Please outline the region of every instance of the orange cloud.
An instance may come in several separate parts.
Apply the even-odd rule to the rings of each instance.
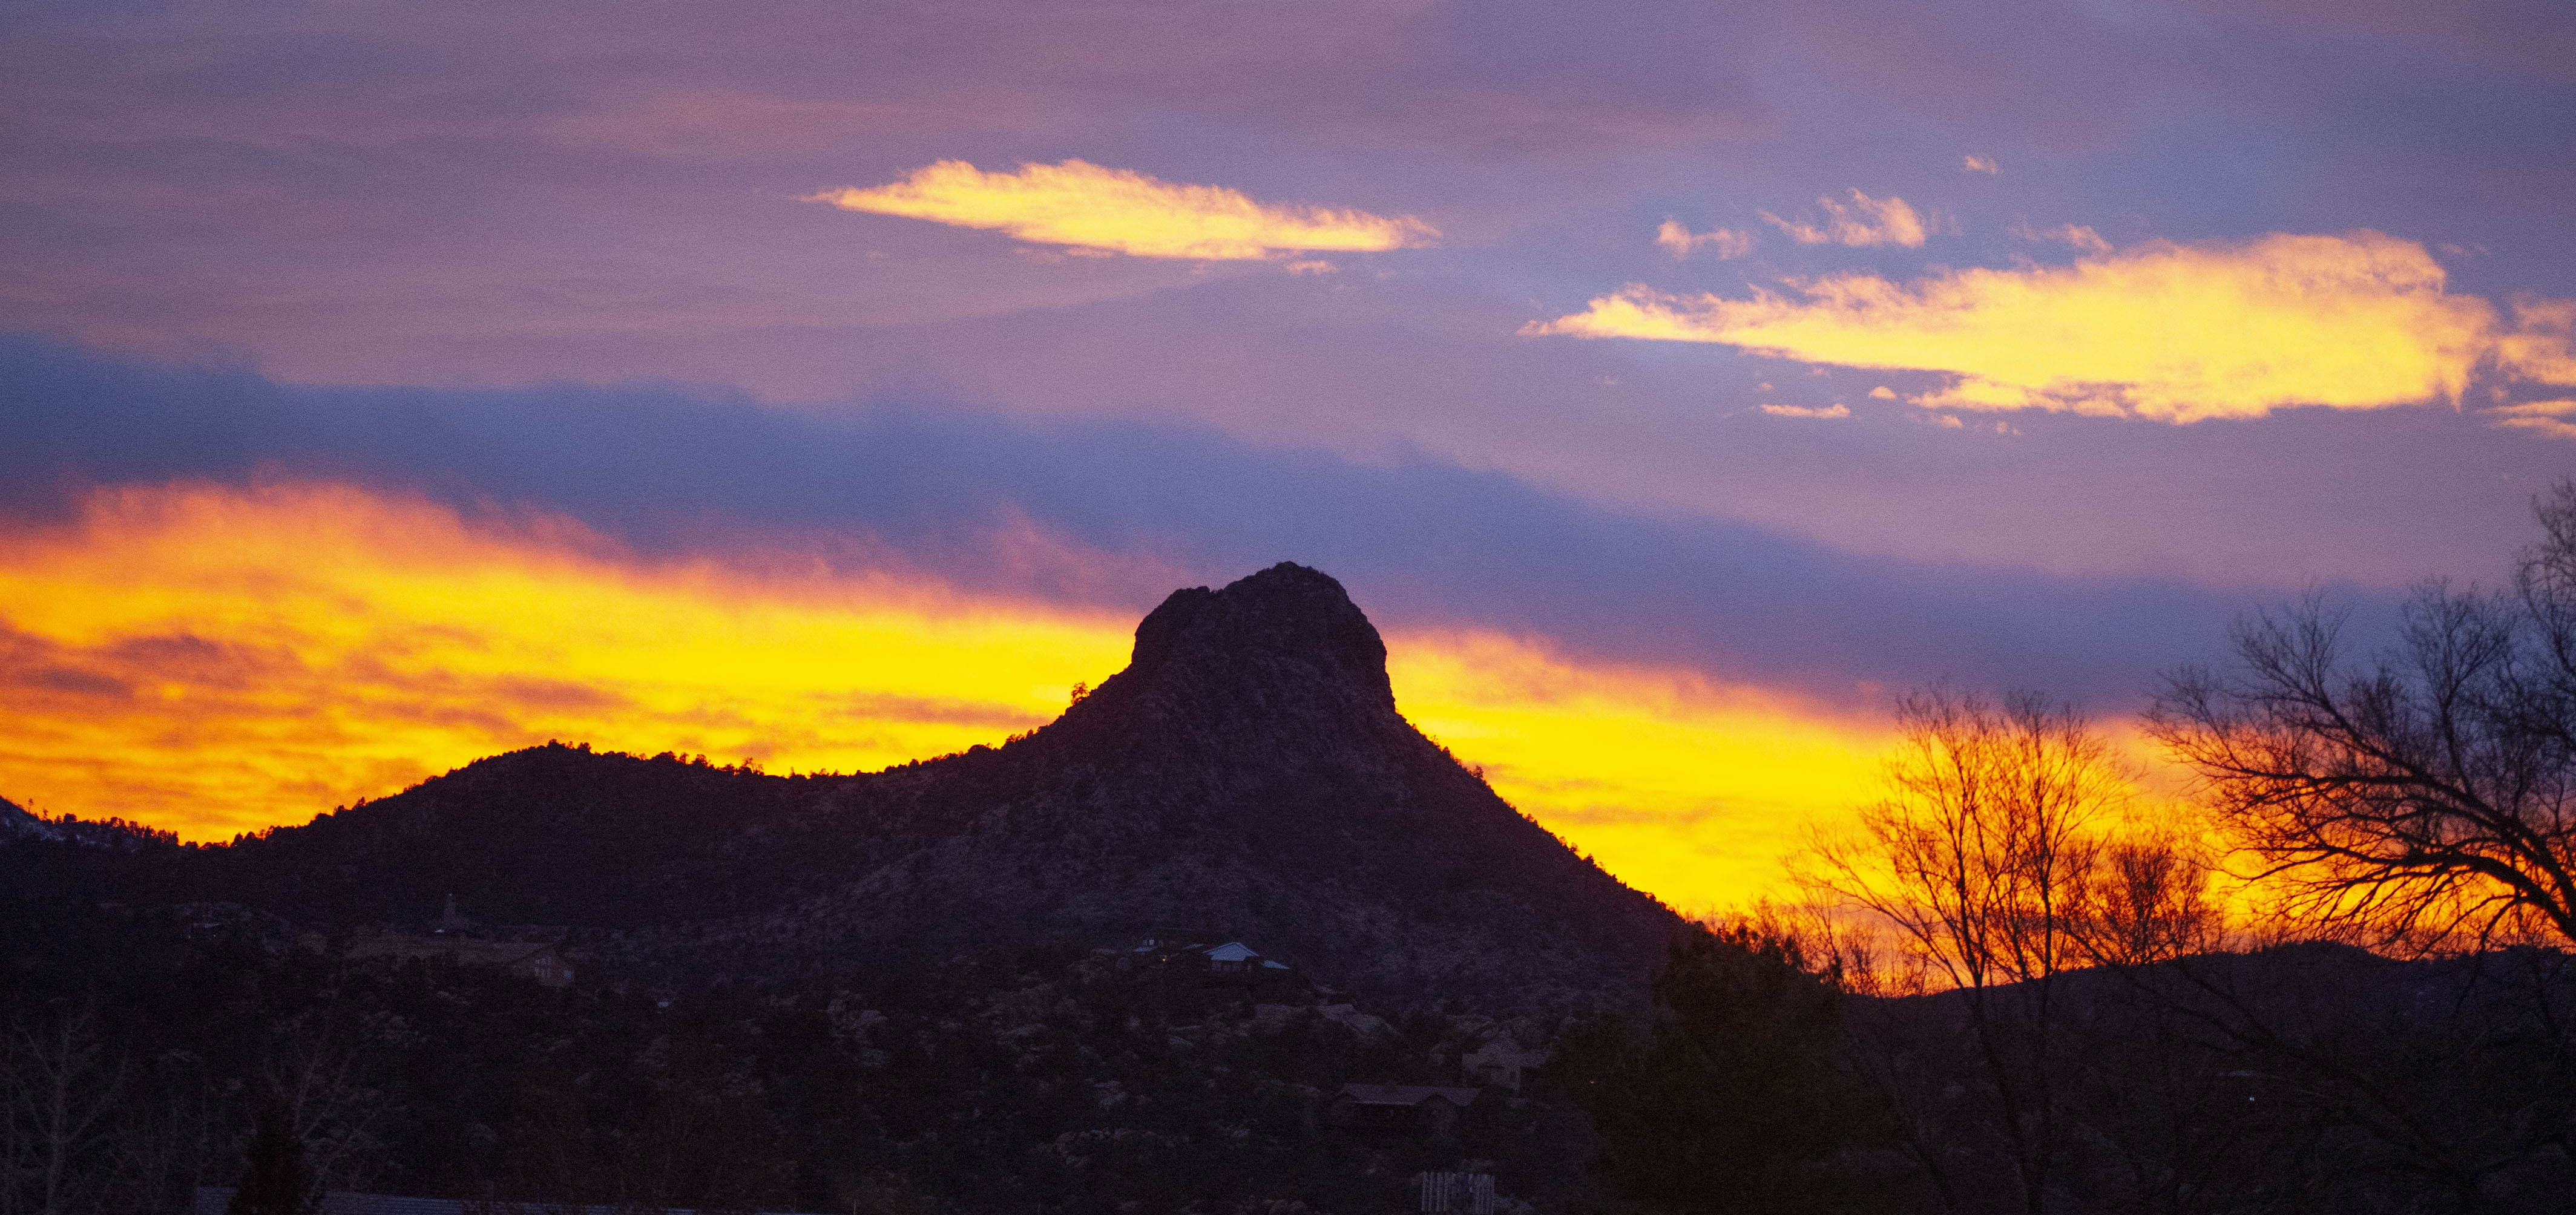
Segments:
[[[1962,159],[1962,171],[1975,172],[1991,175],[1999,174],[1999,166],[1993,158],[1975,154],[1965,154]]]
[[[2340,236],[2272,235],[2246,242],[2181,245],[2159,241],[2067,266],[1942,271],[1902,285],[1866,273],[1787,281],[1785,292],[1757,291],[1752,300],[1667,296],[1638,285],[1594,300],[1585,312],[1525,327],[1523,333],[1724,343],[1768,356],[1858,367],[1942,371],[1957,377],[1949,388],[1913,399],[1920,405],[1978,410],[2048,409],[2186,423],[2210,418],[2253,417],[2294,404],[2363,410],[2458,397],[2479,360],[2501,352],[2496,311],[2482,299],[2446,294],[2444,272],[2418,244],[2367,231]],[[2544,366],[2552,348],[2541,316],[2516,359]]]
[[[545,520],[512,531],[468,526],[442,508],[328,485],[237,492],[200,487],[101,492],[75,527],[0,537],[0,684],[10,689],[0,741],[0,782],[14,799],[85,815],[118,814],[205,838],[303,818],[360,796],[380,796],[478,756],[557,738],[649,753],[667,749],[805,770],[871,768],[992,740],[1048,721],[1074,681],[1097,681],[1123,664],[1131,622],[959,597],[930,579],[793,573],[753,578],[702,562],[642,568],[573,524]]]
[[[1924,245],[1926,230],[1918,215],[1900,198],[1873,199],[1854,188],[1850,206],[1838,203],[1829,197],[1819,197],[1818,204],[1829,217],[1822,227],[1792,221],[1764,212],[1765,219],[1802,244],[1836,244],[1861,247],[1887,245],[1915,248]]]
[[[1819,419],[1838,419],[1850,417],[1850,411],[1847,406],[1838,403],[1825,407],[1807,407],[1773,404],[1760,404],[1760,412],[1783,417]]]
[[[903,181],[868,189],[847,187],[806,197],[847,210],[920,218],[951,225],[1000,230],[1029,241],[1111,250],[1144,257],[1225,260],[1260,260],[1298,251],[1378,251],[1427,245],[1438,238],[1437,230],[1412,216],[1384,217],[1357,210],[1260,203],[1225,187],[1169,183],[1137,172],[1105,168],[1076,159],[1056,165],[1023,164],[1017,173],[984,173],[965,161],[940,161],[914,172]]]
[[[1754,247],[1754,235],[1750,232],[1720,229],[1701,234],[1692,234],[1676,220],[1667,217],[1658,228],[1656,243],[1669,250],[1677,260],[1686,258],[1696,251],[1704,248],[1714,251],[1721,261],[1748,255]]]
[[[0,794],[47,811],[124,816],[202,839],[303,820],[333,806],[387,794],[481,756],[557,738],[610,749],[759,759],[770,771],[865,770],[995,742],[1053,719],[1074,682],[1096,683],[1126,663],[1134,617],[962,594],[925,575],[835,572],[780,556],[759,569],[697,561],[646,563],[568,520],[472,525],[440,506],[328,484],[239,489],[181,485],[97,492],[74,523],[0,535]],[[1686,670],[1581,663],[1536,640],[1473,630],[1389,635],[1398,704],[1515,803],[1632,883],[1685,906],[1732,903],[1774,890],[1799,816],[1840,813],[1865,793],[1880,745],[1875,729],[1758,689],[1720,685]]]

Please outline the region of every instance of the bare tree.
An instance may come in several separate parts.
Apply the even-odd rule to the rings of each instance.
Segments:
[[[1913,958],[1955,988],[1993,1099],[2022,1205],[2034,1214],[2048,1207],[2061,1146],[2053,1055],[2061,1049],[2055,977],[2086,957],[2078,930],[2106,826],[2123,806],[2129,787],[2106,740],[2069,707],[2020,692],[1997,704],[1979,696],[1934,691],[1910,696],[1899,705],[1903,740],[1887,771],[1888,798],[1861,810],[1857,830],[1817,837],[1801,861],[1800,878],[1815,894],[1856,904],[1889,926]],[[1939,1151],[1926,1141],[1917,1153],[1943,1194],[1964,1200]]]
[[[373,1084],[359,1030],[327,1010],[278,1024],[266,1067],[268,1088],[289,1118],[288,1127],[307,1154],[317,1185],[332,1189],[362,1190],[371,1186],[384,1169],[386,1152],[378,1129],[385,1113],[383,1092]]]
[[[183,1049],[171,1049],[141,1063],[108,1169],[118,1180],[120,1192],[111,1208],[141,1212],[184,1210],[198,1186],[233,1184],[238,1174],[224,1168],[233,1156],[236,1089],[216,1081],[202,1056]]]
[[[2253,877],[2283,919],[2387,946],[2477,948],[2503,939],[2576,941],[2576,480],[2534,503],[2544,537],[2524,552],[2514,592],[2488,593],[2429,582],[2407,603],[2399,643],[2368,662],[2351,662],[2344,643],[2347,615],[2313,593],[2299,605],[2260,613],[2235,628],[2236,663],[2222,671],[2188,667],[2170,676],[2148,720],[2153,733],[2200,774],[2211,802],[2239,846],[2258,862]]]
[[[59,1000],[49,1021],[11,1026],[0,1060],[0,1171],[0,1213],[7,1215],[61,1215],[95,1209],[103,1196],[100,1158],[108,1148],[112,1121],[125,1079],[123,1065],[111,1064],[96,1032],[92,1012]]]
[[[2209,891],[2217,866],[2204,848],[2171,823],[2132,824],[2099,844],[2093,868],[2083,886],[2082,909],[2071,928],[2088,960],[2108,967],[2134,968],[2181,959],[2214,947],[2222,935],[2222,916]]]
[[[2095,859],[2101,830],[2125,801],[2128,787],[2105,740],[2071,709],[2019,692],[1999,706],[1983,697],[1934,691],[1907,697],[1899,706],[1903,739],[1886,775],[1890,796],[1860,811],[1858,832],[1819,838],[1808,851],[1801,878],[1812,888],[1866,908],[1895,928],[1912,950],[1956,988],[1972,990],[2048,977],[2068,965],[2078,947],[2069,930]]]

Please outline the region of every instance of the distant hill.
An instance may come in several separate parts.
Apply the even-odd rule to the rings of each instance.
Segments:
[[[1327,982],[1379,996],[1446,997],[1532,1008],[1634,999],[1679,919],[1530,822],[1396,712],[1379,634],[1334,579],[1285,563],[1222,588],[1178,590],[1140,623],[1131,664],[1045,728],[1004,744],[861,776],[793,778],[552,746],[486,759],[395,796],[205,855],[200,894],[254,902],[297,921],[345,924],[425,919],[448,893],[477,918],[618,929],[617,965],[794,982],[1038,945],[1086,944],[1173,927],[1214,939],[1241,938]]]
[[[51,824],[4,797],[0,797],[0,842],[12,842],[22,840],[50,840],[57,836]]]
[[[176,845],[175,834],[119,819],[83,820],[71,817],[48,818],[31,811],[0,796],[0,842],[61,843],[124,851]]]

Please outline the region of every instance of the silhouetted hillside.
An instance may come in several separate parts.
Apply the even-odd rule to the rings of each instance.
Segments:
[[[563,924],[620,929],[761,910],[795,893],[794,882],[831,882],[830,869],[770,844],[832,778],[779,778],[664,756],[652,759],[552,745],[483,759],[393,797],[360,805],[207,852],[201,898],[240,897],[294,918],[327,925],[424,920],[451,894],[476,918],[514,924]]]
[[[2540,947],[2404,962],[2317,941],[1908,998],[1853,999],[1794,942],[1751,930],[1673,937],[1680,921],[1523,818],[1396,713],[1377,633],[1330,578],[1286,564],[1218,590],[1178,591],[1140,624],[1133,663],[1046,728],[1004,745],[858,777],[794,778],[553,745],[484,760],[397,796],[226,846],[191,849],[126,825],[0,815],[0,1102],[13,1126],[87,1118],[84,1136],[0,1135],[0,1184],[26,1210],[41,1178],[72,1177],[88,1211],[161,1215],[243,1175],[264,1103],[289,1101],[324,1188],[627,1209],[1348,1215],[1414,1208],[1416,1171],[1492,1168],[1498,1189],[1535,1215],[1636,1211],[2558,1212],[2567,1206],[2576,957]],[[517,937],[572,963],[570,979],[418,931],[449,894],[486,926],[572,925]],[[1238,937],[1298,974],[1098,947],[1172,926],[1204,942]],[[1393,1085],[1480,1088],[1446,1129],[1362,1114],[1359,1095]]]
[[[615,965],[799,981],[999,949],[1094,942],[1164,926],[1247,940],[1329,982],[1387,994],[1483,996],[1522,1006],[1633,999],[1677,917],[1590,864],[1510,806],[1397,714],[1378,633],[1331,577],[1286,563],[1222,588],[1178,590],[1140,624],[1132,663],[1046,728],[1002,745],[858,777],[793,778],[552,746],[484,760],[404,793],[209,854],[201,896],[239,898],[297,920],[344,924],[424,919],[448,892],[481,919],[628,929],[604,957]]]

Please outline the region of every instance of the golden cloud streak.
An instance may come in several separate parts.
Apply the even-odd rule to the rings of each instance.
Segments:
[[[820,573],[781,559],[765,574],[700,562],[644,563],[570,521],[543,518],[506,527],[470,524],[434,504],[309,483],[242,490],[187,485],[97,492],[72,524],[0,535],[0,794],[47,811],[132,818],[200,840],[302,820],[337,805],[383,795],[484,755],[556,739],[618,750],[759,759],[770,771],[867,770],[992,742],[1051,720],[1074,682],[1097,683],[1127,660],[1133,615],[961,594],[924,575]],[[1881,730],[1760,689],[1721,685],[1688,670],[1580,662],[1538,640],[1470,630],[1391,633],[1391,673],[1401,707],[1523,809],[1632,883],[1682,905],[1735,903],[1775,890],[1799,819],[1840,813],[1870,794]]]
[[[1430,245],[1438,231],[1414,216],[1383,217],[1359,210],[1258,203],[1238,191],[1218,186],[1175,184],[1132,171],[1109,169],[1073,158],[1057,165],[1023,164],[1017,173],[984,173],[965,161],[940,161],[916,171],[903,181],[868,189],[847,187],[807,197],[842,209],[924,219],[951,225],[1000,230],[1029,241],[1118,251],[1141,257],[1260,261],[1283,253],[1321,251],[1377,251]]]
[[[1821,196],[1817,201],[1829,218],[1822,226],[1787,220],[1765,211],[1764,218],[1801,244],[1837,244],[1856,247],[1890,245],[1919,249],[1925,242],[1926,230],[1917,213],[1900,198],[1874,199],[1854,188],[1849,206]]]
[[[2366,231],[2339,236],[2273,234],[2248,242],[2183,245],[2159,241],[2065,266],[1943,271],[1905,285],[1862,273],[1787,281],[1787,292],[1757,291],[1752,300],[1670,296],[1637,285],[1593,300],[1586,312],[1524,327],[1523,333],[1723,343],[1768,356],[1856,367],[1940,371],[1959,377],[1949,389],[1915,398],[1920,405],[1977,410],[2046,409],[2187,423],[2211,418],[2252,417],[2297,404],[2362,410],[2458,398],[2479,360],[2495,356],[2501,365],[2548,369],[2567,348],[2546,326],[2555,315],[2537,304],[2514,334],[2501,332],[2495,309],[2481,298],[2445,294],[2445,274],[2418,243]]]

